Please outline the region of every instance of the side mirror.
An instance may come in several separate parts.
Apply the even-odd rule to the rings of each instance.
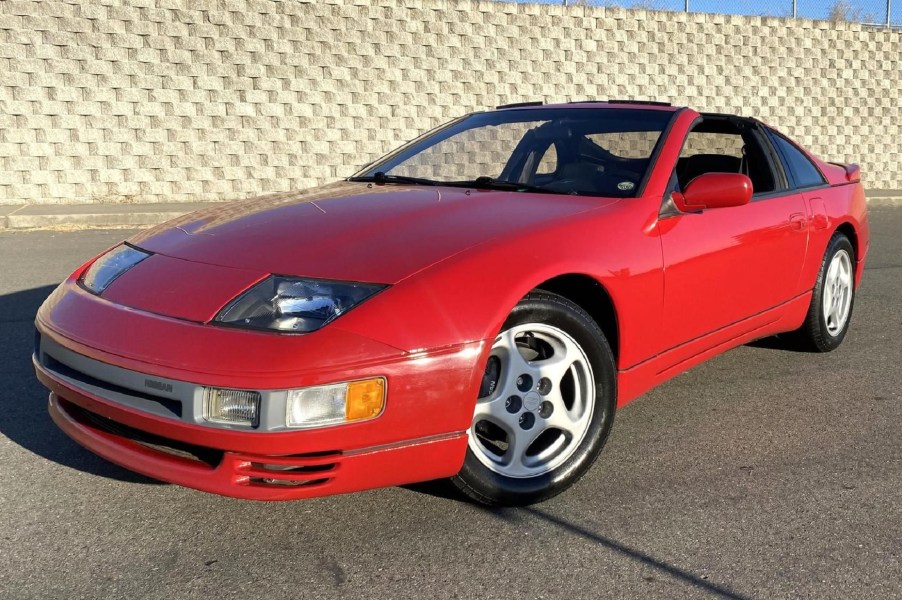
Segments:
[[[672,198],[674,203],[681,212],[694,212],[707,209],[732,207],[745,205],[750,201],[753,191],[752,182],[746,175],[734,173],[719,173],[713,172],[703,174],[690,181],[683,193],[673,193]]]

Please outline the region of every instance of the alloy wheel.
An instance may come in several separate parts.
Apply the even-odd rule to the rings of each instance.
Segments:
[[[851,258],[845,250],[839,250],[833,257],[827,270],[823,288],[823,312],[825,324],[828,332],[831,336],[836,336],[842,331],[849,317],[852,299],[852,289],[853,288]]]
[[[488,385],[483,387],[484,396],[477,401],[469,439],[470,449],[483,465],[501,475],[517,478],[534,477],[552,470],[563,463],[576,451],[589,429],[595,402],[595,387],[591,364],[585,352],[569,334],[554,326],[538,323],[526,323],[502,332],[494,342],[487,367]]]

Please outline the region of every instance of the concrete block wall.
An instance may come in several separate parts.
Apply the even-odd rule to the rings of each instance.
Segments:
[[[784,19],[458,0],[1,0],[0,5],[0,203],[226,201],[266,192],[306,187],[348,175],[382,153],[432,127],[467,112],[504,103],[535,99],[638,98],[667,100],[709,111],[733,111],[762,117],[829,160],[860,162],[870,188],[902,188],[902,32],[868,29],[860,25]]]

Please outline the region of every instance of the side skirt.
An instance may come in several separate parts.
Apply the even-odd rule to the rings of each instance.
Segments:
[[[764,337],[794,330],[801,326],[807,313],[812,294],[811,290],[783,304],[666,351],[632,367],[619,371],[619,392],[617,406],[620,408],[652,388],[725,351]]]

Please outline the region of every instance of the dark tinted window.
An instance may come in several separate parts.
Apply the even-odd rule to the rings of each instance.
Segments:
[[[825,180],[819,171],[811,161],[797,148],[790,142],[778,134],[772,134],[772,139],[781,156],[784,167],[794,180],[795,187],[806,187],[825,184]]]

